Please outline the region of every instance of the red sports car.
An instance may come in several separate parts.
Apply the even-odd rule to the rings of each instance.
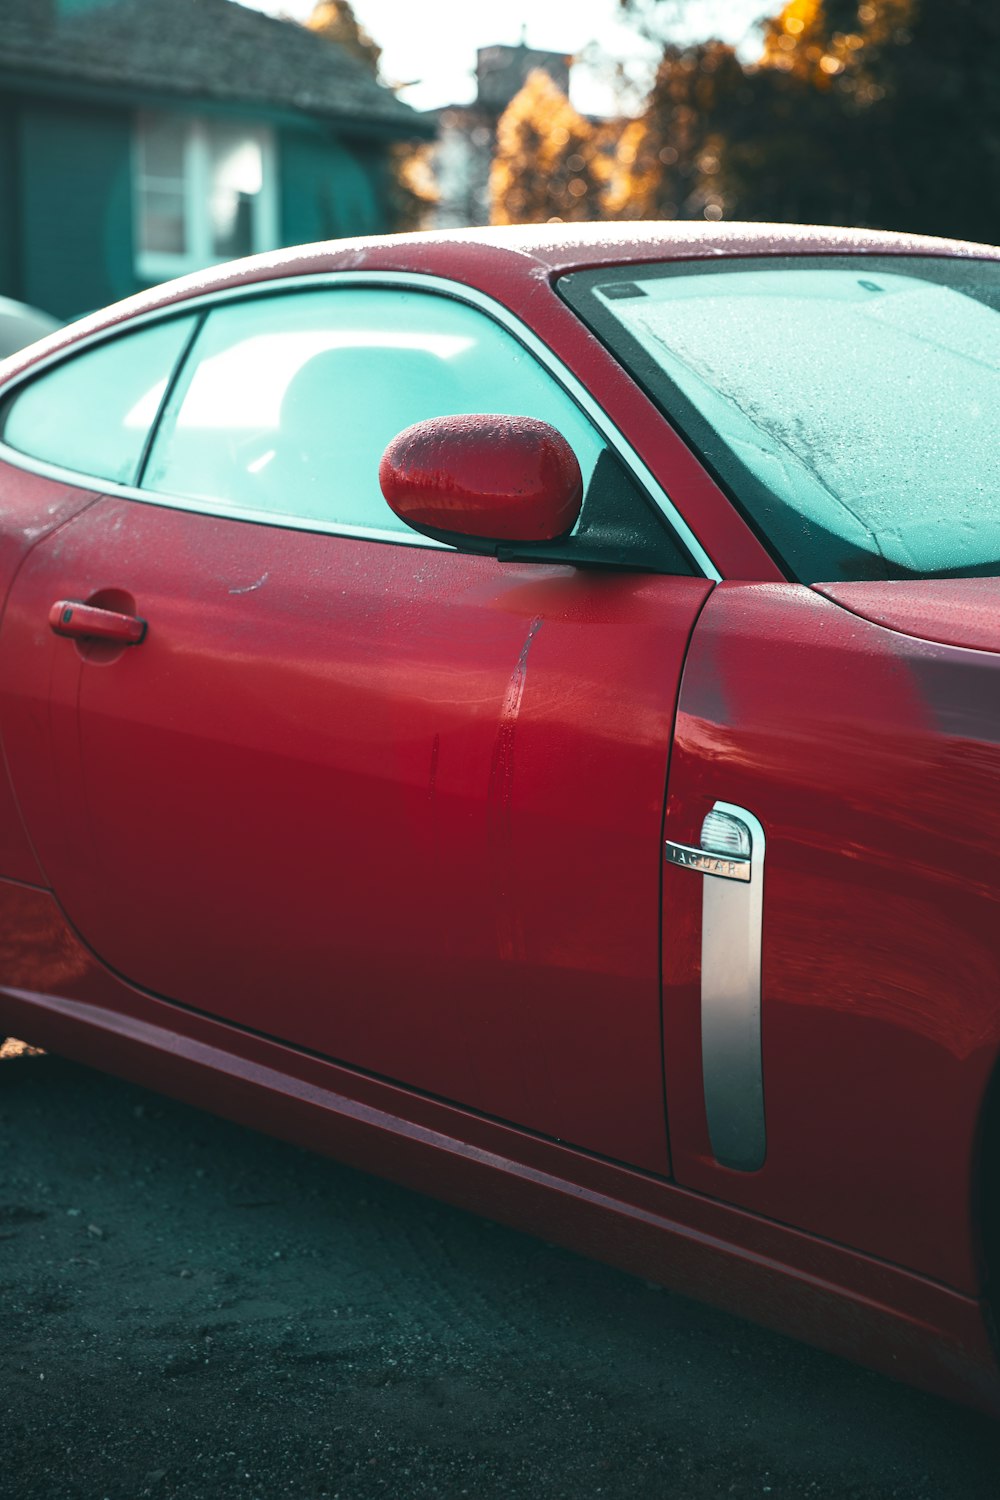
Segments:
[[[990,1302],[1000,1258],[1000,249],[896,235],[759,226],[630,225],[490,231],[333,243],[257,258],[158,289],[60,332],[4,365],[0,395],[0,1028],[573,1247],[939,1392],[1000,1413],[1000,1379]]]

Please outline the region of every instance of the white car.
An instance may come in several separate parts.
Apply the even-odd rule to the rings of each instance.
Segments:
[[[0,296],[0,360],[57,329],[61,324],[59,320],[40,310],[10,298]]]

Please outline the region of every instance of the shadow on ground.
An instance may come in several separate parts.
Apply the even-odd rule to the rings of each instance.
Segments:
[[[178,1498],[186,1500],[334,1500],[433,1500],[752,1497],[870,1500],[995,1500],[1000,1490],[1000,1429],[989,1421],[586,1260],[117,1081],[42,1054],[0,1058],[0,1384],[3,1412],[0,1494],[24,1500]]]

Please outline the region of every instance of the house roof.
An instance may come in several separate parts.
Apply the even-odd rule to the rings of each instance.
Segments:
[[[60,15],[59,0],[0,0],[0,69],[17,75],[19,83],[64,83],[68,93],[81,86],[129,92],[292,111],[362,127],[377,126],[401,137],[433,134],[433,124],[397,98],[342,46],[296,23],[267,16],[230,0],[107,0]]]

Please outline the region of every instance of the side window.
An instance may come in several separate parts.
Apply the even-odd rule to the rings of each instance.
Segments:
[[[443,296],[414,290],[361,287],[279,294],[223,306],[210,313],[164,413],[145,474],[144,487],[170,496],[199,498],[247,512],[410,534],[384,501],[378,483],[378,464],[386,444],[406,426],[429,417],[478,412],[533,415],[555,425],[573,446],[588,482],[604,444],[572,400],[513,336],[480,311]]]
[[[13,393],[0,416],[2,441],[23,454],[85,475],[126,484],[134,483],[144,447],[174,367],[194,327],[194,316],[177,317],[101,343],[47,370]]]

